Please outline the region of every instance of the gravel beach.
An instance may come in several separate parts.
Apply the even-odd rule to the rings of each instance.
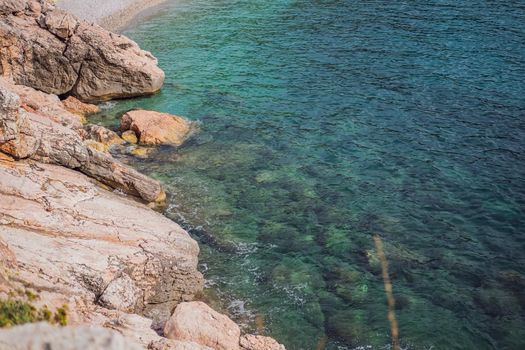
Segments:
[[[114,31],[119,31],[126,27],[137,15],[146,10],[167,1],[168,0],[58,0],[57,6],[72,13],[80,18],[96,23],[109,30]]]

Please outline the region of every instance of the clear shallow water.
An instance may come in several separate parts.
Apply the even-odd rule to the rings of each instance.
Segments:
[[[168,77],[163,92],[150,98],[119,102],[94,120],[112,126],[118,113],[134,106],[165,111],[202,121],[201,133],[183,148],[160,147],[148,160],[124,159],[164,182],[172,196],[166,215],[185,225],[202,244],[201,268],[207,279],[206,297],[243,324],[247,330],[273,335],[291,349],[388,348],[390,341],[383,284],[371,234],[381,234],[389,262],[403,347],[411,349],[521,349],[525,347],[525,157],[525,6],[522,2],[434,1],[391,2],[387,1],[217,1],[183,0],[125,33],[156,55]]]

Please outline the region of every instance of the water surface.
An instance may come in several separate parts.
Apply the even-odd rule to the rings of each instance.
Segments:
[[[115,126],[115,115],[134,106],[182,115],[201,122],[201,133],[182,148],[160,147],[146,160],[126,159],[143,171],[163,181],[171,194],[166,214],[189,229],[202,244],[201,268],[207,280],[206,297],[250,331],[272,335],[291,349],[389,349],[389,327],[380,266],[371,235],[379,234],[384,242],[394,289],[402,346],[409,349],[525,349],[525,159],[525,5],[518,1],[286,1],[182,0],[125,33],[155,54],[167,75],[163,91],[154,97],[116,103],[95,120]]]

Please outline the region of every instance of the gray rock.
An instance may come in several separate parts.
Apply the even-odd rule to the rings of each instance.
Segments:
[[[75,327],[54,327],[46,323],[37,323],[35,324],[28,324],[11,328],[4,329],[0,329],[0,350],[142,350],[143,347],[125,338],[118,332],[98,327],[83,326]]]
[[[142,296],[141,290],[137,287],[133,281],[126,273],[119,277],[111,281],[100,297],[98,302],[103,306],[110,309],[114,309],[122,311],[133,311]]]

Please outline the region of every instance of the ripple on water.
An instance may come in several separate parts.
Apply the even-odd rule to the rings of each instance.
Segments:
[[[403,347],[409,349],[517,349],[525,347],[525,249],[522,229],[525,225],[524,99],[525,53],[525,7],[519,2],[442,1],[374,2],[283,0],[269,2],[184,0],[168,6],[163,13],[126,33],[157,56],[167,76],[162,92],[149,98],[114,103],[93,120],[117,127],[116,115],[134,106],[165,111],[202,121],[201,132],[183,148],[162,147],[147,160],[123,159],[165,183],[170,195],[167,216],[181,223],[201,242],[201,268],[206,278],[206,294],[214,307],[229,314],[247,330],[273,335],[291,349],[388,349],[389,329],[379,261],[375,253],[371,234],[381,233],[389,262]]]

